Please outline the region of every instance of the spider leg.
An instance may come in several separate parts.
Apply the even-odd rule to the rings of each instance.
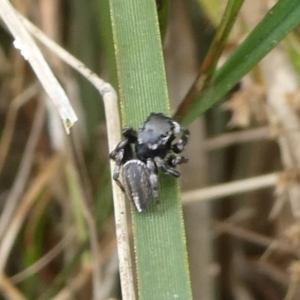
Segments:
[[[127,126],[122,129],[122,134],[129,142],[130,143],[135,143],[137,138],[137,134],[136,130],[129,126]]]
[[[113,173],[113,178],[116,182],[123,192],[125,192],[125,189],[123,185],[119,179],[120,175],[120,171],[123,164],[127,161],[131,159],[133,155],[132,151],[131,146],[130,144],[135,143],[136,139],[136,131],[131,127],[127,127],[123,128],[122,133],[125,138],[123,141],[119,142],[115,149],[109,154],[110,158],[116,161]]]
[[[150,182],[152,189],[152,194],[156,201],[158,201],[159,195],[159,185],[157,169],[153,160],[154,159],[148,159],[146,165],[147,163],[147,169],[149,170],[150,176]]]
[[[127,139],[124,140],[118,143],[118,145],[116,147],[109,155],[110,158],[116,161],[119,154],[123,149],[123,152],[122,159],[124,155],[125,147],[126,149],[129,143],[129,140]]]
[[[188,158],[183,156],[179,156],[171,155],[167,157],[167,162],[169,166],[174,167],[175,167],[180,164],[188,162]]]
[[[116,182],[123,192],[125,192],[125,189],[123,185],[119,179],[120,174],[120,170],[122,165],[124,154],[124,149],[120,149],[117,153],[114,158],[116,162],[115,165],[113,173],[113,178]]]
[[[136,132],[132,127],[126,126],[128,127],[124,127],[122,131],[122,134],[125,138],[126,139],[122,141],[118,143],[118,144],[116,147],[109,155],[110,158],[116,160],[118,154],[120,150],[124,149],[124,155],[127,156],[131,156],[130,144],[135,143],[136,139]]]
[[[174,177],[180,177],[180,172],[173,168],[169,165],[168,165],[166,161],[161,158],[157,156],[157,157],[154,158],[154,161],[158,169],[159,169],[163,172]]]
[[[189,137],[190,134],[188,129],[182,128],[182,135],[178,142],[172,145],[171,148],[173,152],[177,153],[181,153],[184,149],[187,143],[188,143]]]

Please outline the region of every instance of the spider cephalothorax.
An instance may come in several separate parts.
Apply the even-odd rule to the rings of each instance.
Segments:
[[[187,162],[186,157],[176,155],[184,150],[184,148],[188,141],[189,135],[189,131],[170,118],[161,113],[151,113],[140,129],[136,131],[131,127],[125,127],[122,131],[124,138],[110,154],[110,158],[114,159],[116,163],[113,175],[113,179],[117,182],[120,187],[134,203],[138,212],[143,212],[147,207],[153,198],[157,201],[159,196],[158,174],[158,170],[175,177],[180,177],[180,172],[174,168],[179,164]],[[120,171],[122,167],[124,187],[119,179]]]

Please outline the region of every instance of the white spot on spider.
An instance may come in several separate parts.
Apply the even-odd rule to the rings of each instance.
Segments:
[[[166,136],[161,139],[161,144],[164,145],[169,141],[171,134],[172,136],[172,131],[168,131]]]
[[[177,147],[181,153],[182,150],[183,152],[184,146],[183,145],[178,144]]]
[[[132,198],[137,210],[139,211],[137,212],[142,212],[142,209],[140,205],[139,197],[137,193],[133,193],[132,196]]]
[[[156,150],[158,147],[158,145],[156,144],[148,144],[148,148],[152,150]]]
[[[176,137],[179,133],[180,133],[181,129],[180,125],[176,122],[174,121],[172,122],[174,126],[173,132]]]

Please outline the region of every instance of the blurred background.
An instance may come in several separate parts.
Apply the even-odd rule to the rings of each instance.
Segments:
[[[193,294],[195,299],[214,300],[261,300],[300,299],[298,282],[300,278],[299,249],[300,238],[299,213],[300,188],[298,183],[299,135],[298,129],[299,93],[298,86],[299,32],[295,31],[243,79],[238,86],[221,104],[214,107],[190,126],[191,138],[185,153],[191,161],[182,167],[182,193]],[[92,246],[100,252],[102,299],[121,299],[119,282],[105,118],[102,100],[93,86],[44,47],[40,46],[53,71],[66,91],[79,118],[67,139],[38,80],[25,60],[12,45],[13,39],[2,22],[0,28],[0,278],[0,299],[92,299]],[[13,0],[16,9],[50,37],[87,65],[92,70],[117,88],[113,69],[114,57],[107,1],[61,0]],[[195,79],[223,13],[227,1],[215,0],[172,0],[170,7],[168,22],[163,40],[166,69],[172,112],[177,108]],[[220,61],[221,65],[275,2],[254,0],[245,2]],[[228,192],[212,197],[207,196],[191,197],[189,192],[210,186],[219,186],[225,183],[233,183]],[[96,219],[95,245],[90,245],[89,228],[84,221],[89,215],[87,210],[91,210]],[[249,189],[244,179],[254,178],[253,188]],[[235,192],[235,184],[239,184],[239,192]],[[280,119],[289,120],[288,126]],[[84,201],[83,210],[80,198]]]

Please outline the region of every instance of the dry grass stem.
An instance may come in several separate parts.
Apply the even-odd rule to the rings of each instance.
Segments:
[[[211,187],[190,191],[183,193],[182,198],[184,205],[191,202],[202,201],[207,201],[221,198],[248,192],[253,191],[264,188],[272,187],[276,185],[278,180],[279,173],[271,173],[271,174],[259,176],[243,180],[240,180],[229,183],[222,184]]]
[[[10,278],[11,281],[16,284],[26,279],[36,273],[37,273],[47,265],[62,252],[64,248],[74,237],[74,231],[71,235],[70,233],[66,236],[55,246],[43,256],[28,268],[11,277]]]
[[[92,275],[91,268],[90,268],[86,266],[86,267],[79,271],[78,275],[72,280],[70,282],[68,286],[60,291],[57,295],[52,298],[52,300],[63,300],[76,299],[76,293],[80,291],[87,283],[91,276]],[[93,298],[96,299],[98,298]]]
[[[265,127],[257,128],[253,129],[238,131],[239,132],[226,133],[221,135],[217,137],[211,138],[204,140],[203,147],[206,151],[210,151],[226,147],[237,144],[257,141],[264,140],[270,136],[270,130],[267,126]]]
[[[26,297],[21,294],[21,293],[12,283],[4,274],[0,275],[0,288],[5,296],[8,298],[6,299],[15,300],[27,300]]]
[[[29,87],[22,93],[12,100],[11,104],[8,111],[3,131],[1,136],[0,143],[0,177],[5,161],[5,160],[9,151],[14,131],[19,108],[35,95],[36,95],[39,90],[39,85],[36,83]]]
[[[29,62],[47,93],[52,100],[55,107],[56,107],[65,127],[67,132],[69,133],[69,128],[77,121],[77,117],[63,89],[57,80],[31,36],[26,29],[22,21],[11,5],[9,1],[5,0],[0,0],[0,14],[4,22],[15,39],[14,44],[16,48],[20,49],[22,56]]]
[[[283,251],[287,253],[293,254],[297,251],[290,245],[286,243],[275,240],[265,236],[263,236],[245,228],[242,228],[232,224],[225,222],[220,222],[216,221],[214,222],[216,231],[220,234],[225,232],[230,234],[241,239],[263,247],[270,248],[273,250],[277,249]]]
[[[278,137],[278,142],[280,147],[282,160],[285,169],[300,168],[300,121],[296,111],[289,107],[287,100],[287,95],[296,91],[298,86],[297,76],[290,65],[287,57],[284,51],[278,47],[268,54],[261,63],[262,72],[265,78],[267,101],[269,108],[270,121],[277,124],[282,128],[284,133]],[[292,210],[295,217],[300,218],[300,206],[299,202],[300,196],[300,184],[296,182],[294,184],[290,184],[288,190],[289,199],[293,208]]]
[[[90,239],[90,246],[92,257],[88,257],[87,261],[83,265],[91,266],[93,273],[92,280],[93,278],[93,299],[99,299],[100,292],[102,279],[101,272],[101,266],[100,262],[99,253],[98,237],[96,228],[94,215],[91,212],[85,196],[84,192],[80,183],[80,175],[77,168],[75,166],[72,161],[68,160],[66,163],[66,170],[67,176],[72,183],[68,185],[73,186],[79,190],[71,192],[72,196],[72,208],[74,212],[77,236],[77,238],[82,244],[86,240]],[[88,227],[88,233],[83,219],[83,216]],[[88,251],[84,252],[89,256],[88,255]],[[86,257],[83,255],[83,259]]]
[[[253,263],[261,270],[261,272],[265,274],[270,278],[271,278],[276,282],[284,286],[288,286],[290,282],[289,278],[285,272],[277,268],[272,264],[268,262],[260,260],[256,262]]]
[[[24,152],[18,172],[16,175],[14,183],[7,198],[5,206],[0,217],[0,244],[1,246],[2,239],[13,216],[13,214],[18,204],[19,199],[23,193],[26,184],[32,167],[35,151],[43,126],[45,111],[44,103],[40,103],[36,113],[34,121]]]
[[[16,211],[11,219],[3,237],[0,246],[0,274],[2,274],[7,261],[8,256],[15,240],[25,218],[28,214],[32,205],[48,182],[54,178],[54,176],[57,176],[57,172],[60,170],[60,166],[61,162],[60,157],[54,156],[46,163],[44,168],[39,176],[38,175],[31,184],[27,191],[21,199]]]
[[[108,265],[106,269],[106,274],[104,282],[103,282],[101,291],[100,298],[99,300],[105,300],[109,298],[109,295],[111,295],[115,285],[118,272],[118,258],[116,250],[115,252],[110,259],[108,263]]]
[[[65,62],[76,70],[92,83],[103,97],[105,111],[108,139],[109,151],[112,151],[121,139],[120,131],[121,127],[118,106],[117,96],[115,91],[111,85],[100,78],[80,61],[49,38],[25,18],[21,17],[28,30],[41,42]],[[124,194],[120,190],[116,183],[112,181],[113,191],[114,207],[119,260],[119,266],[123,298],[126,299],[135,299],[130,253],[125,202]],[[114,164],[111,160],[110,165],[112,171],[114,167]]]

